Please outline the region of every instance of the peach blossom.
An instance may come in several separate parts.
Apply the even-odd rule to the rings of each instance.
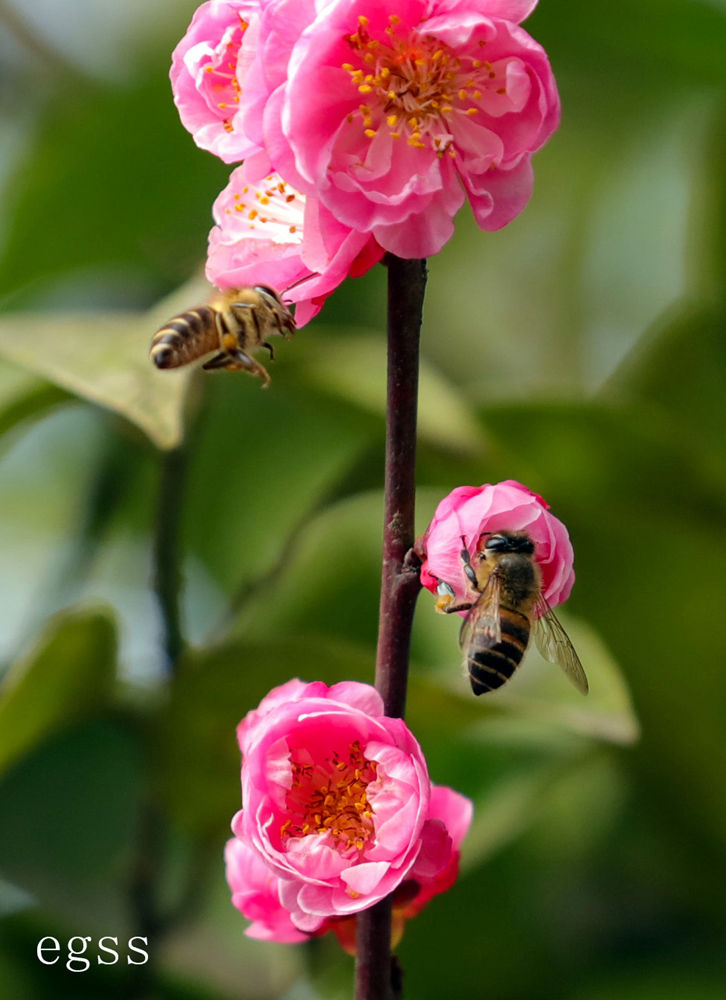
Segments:
[[[220,288],[260,284],[272,286],[282,293],[286,302],[296,304],[295,316],[297,328],[302,327],[319,312],[326,299],[346,277],[362,275],[381,258],[383,251],[370,234],[358,233],[335,221],[314,197],[304,197],[276,174],[259,175],[264,160],[254,156],[232,172],[229,183],[214,202],[213,211],[216,226],[210,231],[206,273],[211,283]],[[321,226],[321,214],[326,224]]]
[[[242,808],[231,824],[236,837],[254,851],[276,879],[279,901],[297,930],[309,933],[319,932],[323,918],[356,914],[397,889],[407,877],[435,878],[451,861],[452,841],[440,816],[431,814],[431,786],[422,750],[402,720],[384,716],[380,697],[370,685],[347,681],[328,688],[322,681],[309,684],[295,680],[274,690],[240,725],[238,732],[242,754]]]

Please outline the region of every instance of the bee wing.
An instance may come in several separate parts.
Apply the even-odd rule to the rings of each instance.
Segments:
[[[533,631],[536,647],[544,659],[559,666],[579,691],[586,696],[589,690],[588,681],[580,660],[566,632],[544,597],[540,594],[537,604],[540,616],[535,623]]]
[[[459,638],[460,647],[465,650],[469,644],[474,628],[485,634],[496,643],[501,641],[500,601],[501,587],[501,579],[497,574],[491,573],[479,597],[463,621]]]

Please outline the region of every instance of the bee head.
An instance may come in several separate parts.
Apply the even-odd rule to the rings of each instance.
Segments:
[[[270,304],[276,305],[280,305],[281,301],[277,292],[269,286],[257,285],[253,288],[260,296]]]
[[[535,550],[534,544],[528,535],[523,532],[497,532],[489,534],[485,533],[486,539],[482,551],[482,555],[495,554],[515,553],[527,555],[533,555]]]

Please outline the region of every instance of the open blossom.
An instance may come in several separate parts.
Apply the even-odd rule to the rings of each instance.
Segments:
[[[247,842],[234,837],[227,842],[225,849],[226,878],[232,892],[232,904],[251,921],[244,934],[252,938],[280,943],[297,943],[333,931],[343,948],[351,954],[355,953],[356,915],[325,918],[315,932],[306,933],[298,930],[292,921],[290,913],[280,902],[280,880]],[[406,922],[419,914],[434,897],[452,887],[458,875],[461,845],[471,823],[472,802],[450,788],[432,785],[428,818],[432,832],[444,841],[449,858],[441,869],[437,864],[427,866],[427,851],[423,849],[418,863],[393,894],[392,919],[392,947],[396,946],[402,937]]]
[[[226,162],[237,162],[256,151],[255,144],[249,140],[239,126],[241,87],[240,80],[245,76],[245,60],[250,60],[255,49],[256,24],[262,0],[210,0],[198,8],[183,38],[174,50],[170,75],[174,97],[183,125],[191,132],[198,146],[215,154]]]
[[[213,212],[216,225],[210,233],[206,273],[209,280],[220,289],[258,284],[269,285],[283,293],[286,301],[296,303],[296,326],[301,327],[318,313],[326,298],[346,277],[362,275],[382,257],[383,250],[370,235],[356,232],[328,217],[323,231],[319,217],[330,215],[314,197],[306,197],[295,190],[277,174],[260,175],[260,159],[254,157],[232,172],[229,183],[214,202]]]
[[[457,601],[464,601],[469,589],[460,554],[464,545],[473,559],[482,533],[501,531],[526,531],[535,545],[534,556],[542,573],[542,594],[552,608],[567,600],[574,582],[573,551],[566,526],[549,512],[549,507],[543,499],[518,482],[508,480],[492,485],[486,484],[480,487],[463,486],[455,489],[439,503],[431,523],[417,546],[425,557],[421,569],[421,583],[434,594],[440,581],[447,583],[454,591]]]
[[[253,934],[277,941],[294,932],[321,933],[331,928],[330,919],[351,916],[398,889],[406,880],[413,885],[408,902],[422,894],[441,892],[458,860],[458,847],[470,820],[471,804],[449,789],[433,791],[421,749],[402,720],[385,717],[380,697],[372,686],[348,681],[329,687],[321,682],[310,683],[294,680],[272,691],[240,724],[238,734],[242,755],[242,790],[244,807],[235,817],[231,828],[244,849],[228,846],[228,876],[238,907],[255,922]],[[248,859],[250,850],[267,871],[253,867]]]
[[[536,6],[536,0],[399,0],[394,9],[370,0],[329,0],[289,50],[286,81],[269,94],[265,108],[265,142],[276,170],[305,193],[315,193],[336,219],[354,229],[372,233],[383,248],[405,258],[436,254],[452,234],[454,216],[467,196],[481,228],[494,231],[511,221],[526,205],[532,189],[531,154],[542,146],[559,123],[559,99],[546,53],[518,24]],[[277,62],[283,62],[290,39],[278,36]]]
[[[324,243],[339,241],[338,227],[373,237],[379,246],[402,257],[422,257],[438,252],[453,233],[453,218],[468,197],[479,225],[487,231],[503,227],[525,207],[532,189],[531,157],[547,140],[559,123],[559,97],[546,53],[519,24],[536,7],[536,0],[399,0],[394,10],[373,0],[213,0],[201,6],[174,54],[171,77],[179,113],[198,144],[231,163],[256,155],[296,190],[319,201],[319,229]]]

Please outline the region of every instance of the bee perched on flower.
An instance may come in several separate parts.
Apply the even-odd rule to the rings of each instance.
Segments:
[[[581,693],[588,694],[588,682],[578,656],[551,607],[568,598],[574,580],[573,551],[565,526],[551,512],[543,499],[520,483],[510,480],[493,485],[458,487],[441,501],[425,534],[415,545],[422,560],[421,583],[437,595],[436,610],[446,613],[456,612],[464,616],[459,640],[473,691],[477,696],[497,689],[509,680],[521,662],[532,635],[543,658],[559,665]]]

